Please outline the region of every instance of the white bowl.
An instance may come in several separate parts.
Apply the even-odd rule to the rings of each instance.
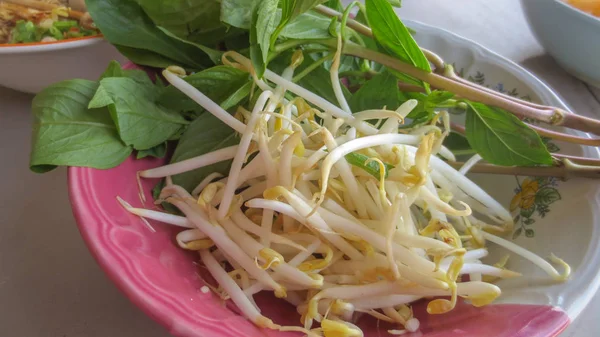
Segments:
[[[0,45],[0,85],[20,91],[34,94],[53,83],[68,79],[76,78],[96,80],[111,60],[125,61],[126,60],[116,49],[100,36],[52,43],[27,44],[19,45]]]
[[[560,0],[520,0],[531,27],[539,41],[549,54],[564,68],[578,78],[596,87],[600,87],[600,19],[576,8]]]

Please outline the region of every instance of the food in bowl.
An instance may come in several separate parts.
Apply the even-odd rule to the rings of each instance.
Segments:
[[[600,1],[596,0],[567,0],[568,3],[579,9],[589,13],[596,16],[600,17]]]
[[[61,1],[57,0],[48,2],[48,8],[44,10],[10,2],[0,1],[0,44],[14,44],[48,42],[55,42],[64,40],[98,35],[99,31],[95,27],[89,14],[73,11],[66,7],[69,1]]]
[[[181,213],[131,207],[127,200],[118,200],[131,213],[184,228],[174,239],[182,248],[197,251],[216,282],[213,292],[234,302],[244,316],[261,327],[329,336],[363,336],[360,328],[353,323],[356,311],[396,324],[395,335],[419,329],[409,303],[423,297],[448,296],[427,301],[430,315],[453,311],[461,298],[475,305],[487,305],[501,294],[494,279],[519,276],[505,268],[505,259],[494,265],[480,263],[488,241],[532,261],[558,283],[568,279],[569,265],[554,256],[548,261],[500,236],[510,234],[514,220],[508,211],[465,176],[468,171],[491,167],[476,164],[482,160],[495,164],[494,170],[518,174],[520,167],[546,174],[556,171],[559,155],[551,155],[537,132],[573,142],[584,140],[535,129],[501,108],[465,97],[474,89],[487,102],[503,102],[507,108],[521,107],[528,112],[547,111],[547,107],[503,97],[454,78],[450,67],[441,66],[446,76],[433,74],[430,62],[440,67],[439,58],[427,51],[422,52],[386,0],[368,0],[358,19],[374,23],[368,28],[331,8],[323,6],[293,9],[280,30],[281,38],[273,30],[267,39],[256,23],[237,23],[248,43],[232,44],[225,30],[222,41],[212,44],[214,36],[206,37],[205,45],[184,43],[177,55],[171,49],[149,44],[147,54],[179,57],[162,72],[164,79],[150,80],[143,71],[125,70],[113,62],[98,81],[70,80],[51,86],[35,97],[32,106],[36,118],[30,168],[41,173],[61,164],[106,169],[116,166],[135,152],[138,158],[167,156],[167,142],[177,141],[170,165],[139,172],[139,179],[165,178],[156,189],[155,202],[177,207]],[[292,303],[302,315],[301,326],[283,326],[262,315],[252,295],[266,290]],[[94,1],[88,1],[91,13],[101,29],[123,12],[139,14],[145,23],[156,8],[144,8],[134,2],[115,2],[114,11],[95,11]],[[175,46],[190,34],[174,26],[157,29],[154,38]],[[322,20],[307,38],[291,28],[303,14]],[[458,141],[473,155],[459,165],[452,150]],[[467,113],[466,126],[452,125],[449,110]],[[216,5],[216,16],[232,22],[241,18]],[[268,19],[277,6],[267,8],[254,8],[257,18]],[[106,38],[127,43],[114,29]],[[448,87],[432,91],[429,81]],[[341,20],[329,20],[323,15],[340,16]],[[398,80],[410,83],[400,91]],[[550,262],[564,267],[562,274]],[[352,91],[341,85],[343,77]],[[131,41],[130,50],[141,46]],[[396,34],[387,35],[389,25]],[[530,202],[531,194],[520,197]],[[555,108],[552,116],[562,116]]]

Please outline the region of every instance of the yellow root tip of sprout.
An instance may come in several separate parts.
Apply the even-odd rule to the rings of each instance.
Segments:
[[[358,330],[353,329],[342,323],[327,319],[323,319],[321,323],[322,330],[325,337],[357,337],[362,336],[362,332]]]

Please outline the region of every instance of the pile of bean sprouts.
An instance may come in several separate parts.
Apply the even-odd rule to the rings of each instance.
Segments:
[[[168,82],[240,134],[239,144],[176,163],[140,172],[140,178],[167,178],[167,184],[156,202],[167,202],[177,207],[185,216],[137,208],[119,199],[127,210],[141,217],[185,228],[175,238],[181,248],[199,252],[201,260],[218,284],[214,291],[235,303],[243,315],[258,326],[285,331],[299,331],[311,336],[346,337],[364,335],[353,322],[360,312],[397,325],[398,329],[388,331],[393,334],[418,331],[419,323],[409,304],[426,297],[428,314],[443,314],[453,309],[459,297],[478,307],[489,304],[501,294],[500,288],[492,283],[497,279],[517,277],[521,274],[503,268],[506,260],[489,266],[481,261],[487,254],[486,243],[491,242],[527,259],[558,281],[566,279],[570,272],[569,266],[553,255],[550,262],[564,266],[562,275],[546,260],[499,236],[512,231],[513,219],[505,208],[464,175],[479,158],[475,156],[459,172],[446,163],[455,159],[442,144],[449,131],[449,114],[441,110],[430,124],[411,128],[398,128],[418,102],[410,99],[395,110],[352,111],[344,97],[338,76],[339,52],[335,56],[330,74],[338,106],[292,82],[293,71],[302,61],[302,53],[296,52],[281,76],[266,69],[263,79],[258,79],[249,59],[235,52],[226,52],[222,63],[248,72],[262,92],[249,100],[255,102],[251,111],[240,107],[233,116],[184,80],[185,70],[171,66],[162,73]],[[301,316],[301,326],[279,326],[261,313],[252,296],[266,290],[294,305]],[[232,163],[228,176],[211,173],[191,193],[172,183],[171,176],[228,160]]]

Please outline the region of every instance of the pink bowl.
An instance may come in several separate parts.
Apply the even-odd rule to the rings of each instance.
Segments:
[[[87,168],[69,168],[69,193],[75,217],[83,238],[95,258],[111,279],[128,298],[151,317],[165,326],[173,335],[183,337],[296,336],[300,335],[259,329],[236,313],[235,307],[224,304],[216,295],[203,293],[199,290],[205,283],[203,278],[210,279],[196,263],[198,256],[181,250],[174,242],[175,228],[151,221],[154,233],[137,217],[128,213],[115,199],[118,195],[136,207],[144,207],[140,200],[136,183],[136,172],[162,165],[163,160],[151,159],[135,160],[133,156],[119,166],[109,170],[99,170]],[[423,302],[414,306],[415,314],[421,321],[421,331],[407,336],[414,337],[478,337],[482,336],[509,337],[548,337],[557,335],[570,323],[567,315],[559,309],[545,306],[519,305],[492,305],[482,308],[476,308],[463,304],[449,314],[432,316],[427,314]],[[280,300],[266,295],[256,299],[264,312],[278,323],[299,325],[299,318],[293,307]],[[385,336],[391,326],[383,324],[378,326],[374,320],[364,319],[358,322],[367,336]],[[157,181],[145,179],[142,183],[147,200],[146,207],[151,207],[151,190]]]
[[[261,330],[239,315],[235,306],[223,302],[217,295],[201,293],[200,288],[212,279],[202,267],[196,264],[199,256],[180,249],[174,242],[176,228],[151,221],[152,230],[139,218],[127,212],[117,201],[117,195],[136,207],[153,207],[151,191],[158,180],[142,180],[142,187],[147,201],[145,205],[140,200],[136,177],[138,171],[163,165],[166,160],[152,159],[135,160],[133,155],[123,163],[110,170],[70,167],[68,173],[69,194],[75,218],[82,236],[92,254],[109,277],[126,296],[152,318],[166,327],[176,337],[228,337],[301,336],[297,333],[285,333],[269,330]],[[561,309],[547,306],[511,304],[493,305],[478,309],[461,302],[450,314],[432,316],[426,313],[426,303],[422,302],[414,305],[415,316],[422,322],[420,332],[404,335],[410,337],[556,337],[569,323],[569,318]],[[291,305],[266,294],[255,299],[265,315],[282,325],[299,325],[299,316]],[[358,323],[368,337],[386,336],[388,330],[396,327],[363,317]],[[136,68],[131,63],[125,69]]]

